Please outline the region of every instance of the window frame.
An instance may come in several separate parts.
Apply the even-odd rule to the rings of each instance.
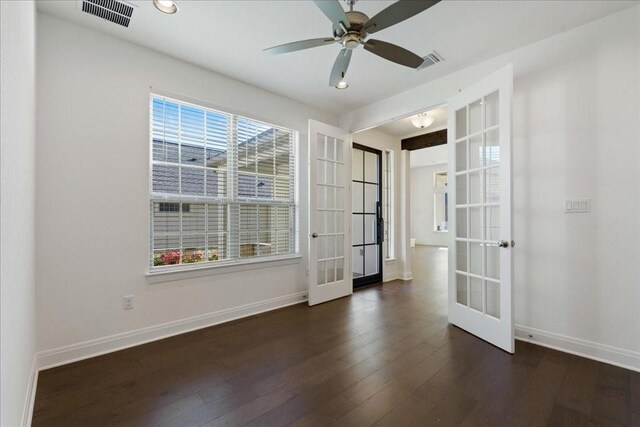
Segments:
[[[448,225],[448,208],[447,203],[444,203],[444,218],[447,223],[447,229],[443,230],[442,229],[438,230],[437,227],[442,224],[437,224],[438,210],[438,199],[444,195],[448,194],[449,190],[448,185],[448,171],[441,171],[437,172],[434,172],[433,179],[433,192],[434,196],[433,203],[433,232],[438,233],[448,233],[449,229]],[[442,175],[446,176],[446,181],[444,186],[438,186],[438,175]]]
[[[383,198],[384,206],[383,210],[384,214],[385,243],[385,261],[390,261],[395,259],[394,209],[395,209],[394,196],[394,174],[395,170],[394,166],[394,154],[393,150],[384,150],[384,158],[383,165],[384,169],[383,182],[383,189],[384,194]]]
[[[167,94],[160,91],[151,91],[149,95],[149,168],[148,172],[149,186],[148,192],[149,222],[148,236],[149,250],[147,256],[148,270],[146,275],[151,283],[168,281],[183,277],[188,278],[209,275],[216,269],[239,271],[258,268],[297,263],[301,257],[299,244],[300,234],[299,217],[300,213],[299,198],[299,130],[271,123],[265,120],[214,106],[201,100],[193,100],[172,94]],[[217,113],[228,116],[228,131],[226,144],[227,150],[237,147],[236,133],[238,118],[254,122],[276,129],[281,129],[291,133],[291,149],[290,154],[293,158],[291,164],[291,172],[292,199],[286,200],[248,198],[238,194],[238,186],[234,187],[233,198],[225,197],[223,203],[209,196],[188,196],[178,194],[160,197],[153,191],[154,141],[153,126],[154,102],[156,98],[202,110],[206,112]],[[163,203],[198,204],[213,204],[220,203],[226,210],[226,219],[227,225],[225,231],[228,235],[235,234],[235,243],[238,247],[238,256],[219,260],[153,266],[154,244],[154,203]],[[292,209],[291,220],[291,251],[286,253],[250,256],[240,256],[240,236],[242,232],[239,226],[232,226],[231,215],[239,214],[241,206],[287,206]],[[240,165],[236,162],[234,170],[228,170],[225,175],[237,177],[241,174]],[[231,213],[230,206],[236,207],[237,211]],[[179,160],[176,166],[185,166]],[[178,208],[178,213],[183,214],[182,209]],[[160,276],[171,276],[165,280]]]

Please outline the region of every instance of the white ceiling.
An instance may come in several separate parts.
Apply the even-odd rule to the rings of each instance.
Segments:
[[[446,106],[427,111],[430,116],[434,118],[434,123],[427,128],[423,129],[416,128],[411,122],[411,120],[414,116],[400,119],[384,124],[375,128],[376,130],[398,138],[408,138],[414,136],[420,135],[443,129],[447,127],[447,111]]]
[[[388,62],[360,48],[354,53],[347,76],[350,88],[340,91],[328,86],[329,71],[339,50],[338,44],[288,54],[273,56],[261,52],[264,48],[296,40],[329,36],[331,32],[331,23],[311,1],[195,1],[177,0],[181,12],[175,15],[165,15],[156,10],[150,1],[133,0],[138,14],[128,29],[78,11],[76,1],[41,1],[37,3],[39,10],[124,39],[254,85],[336,113],[343,113],[355,109],[481,61],[605,16],[638,3],[634,1],[561,1],[443,1],[425,12],[393,27],[381,31],[372,37],[400,45],[422,56],[436,49],[444,58],[446,62],[418,71]],[[391,3],[390,1],[362,0],[355,7],[371,17]]]

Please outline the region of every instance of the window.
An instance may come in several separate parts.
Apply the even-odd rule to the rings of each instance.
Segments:
[[[448,180],[448,176],[447,172],[439,172],[434,174],[434,231],[440,232],[444,232],[448,231],[448,190],[447,186]]]
[[[246,118],[159,96],[151,96],[151,178],[150,182],[151,250],[150,267],[156,267],[198,263],[222,263],[267,256],[282,256],[295,253],[297,238],[296,231],[294,131]]]
[[[180,207],[182,210],[182,212],[189,212],[190,210],[190,205],[186,203],[183,203],[181,207],[180,205],[182,204],[178,203],[160,203],[158,204],[159,210],[159,212],[176,212],[180,211]]]
[[[386,253],[386,259],[393,259],[394,257],[393,226],[394,228],[393,213],[393,151],[385,151],[384,156],[384,227],[384,233]]]

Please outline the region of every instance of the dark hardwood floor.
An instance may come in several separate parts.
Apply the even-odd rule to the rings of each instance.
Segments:
[[[39,376],[33,426],[181,426],[222,425],[311,426],[322,425],[355,426],[456,425],[519,426],[539,425],[562,426],[640,426],[640,373],[638,373],[518,341],[515,355],[508,354],[452,326],[446,321],[446,251],[419,246],[414,253],[414,280],[365,288],[349,297],[310,308],[302,304],[159,341],[41,372]]]

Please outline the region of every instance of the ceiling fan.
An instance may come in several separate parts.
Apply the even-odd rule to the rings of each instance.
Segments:
[[[419,68],[423,62],[423,58],[408,50],[396,45],[379,40],[371,39],[366,39],[368,35],[392,26],[422,12],[438,3],[441,0],[400,0],[390,5],[370,19],[364,13],[352,10],[357,0],[346,0],[350,7],[349,11],[345,12],[338,0],[313,0],[319,9],[330,19],[333,25],[333,33],[331,37],[311,39],[293,42],[265,49],[267,53],[278,54],[292,52],[337,43],[343,45],[334,63],[329,80],[329,86],[336,86],[344,80],[351,58],[352,53],[359,45],[363,45],[364,49],[392,62],[412,68]]]

